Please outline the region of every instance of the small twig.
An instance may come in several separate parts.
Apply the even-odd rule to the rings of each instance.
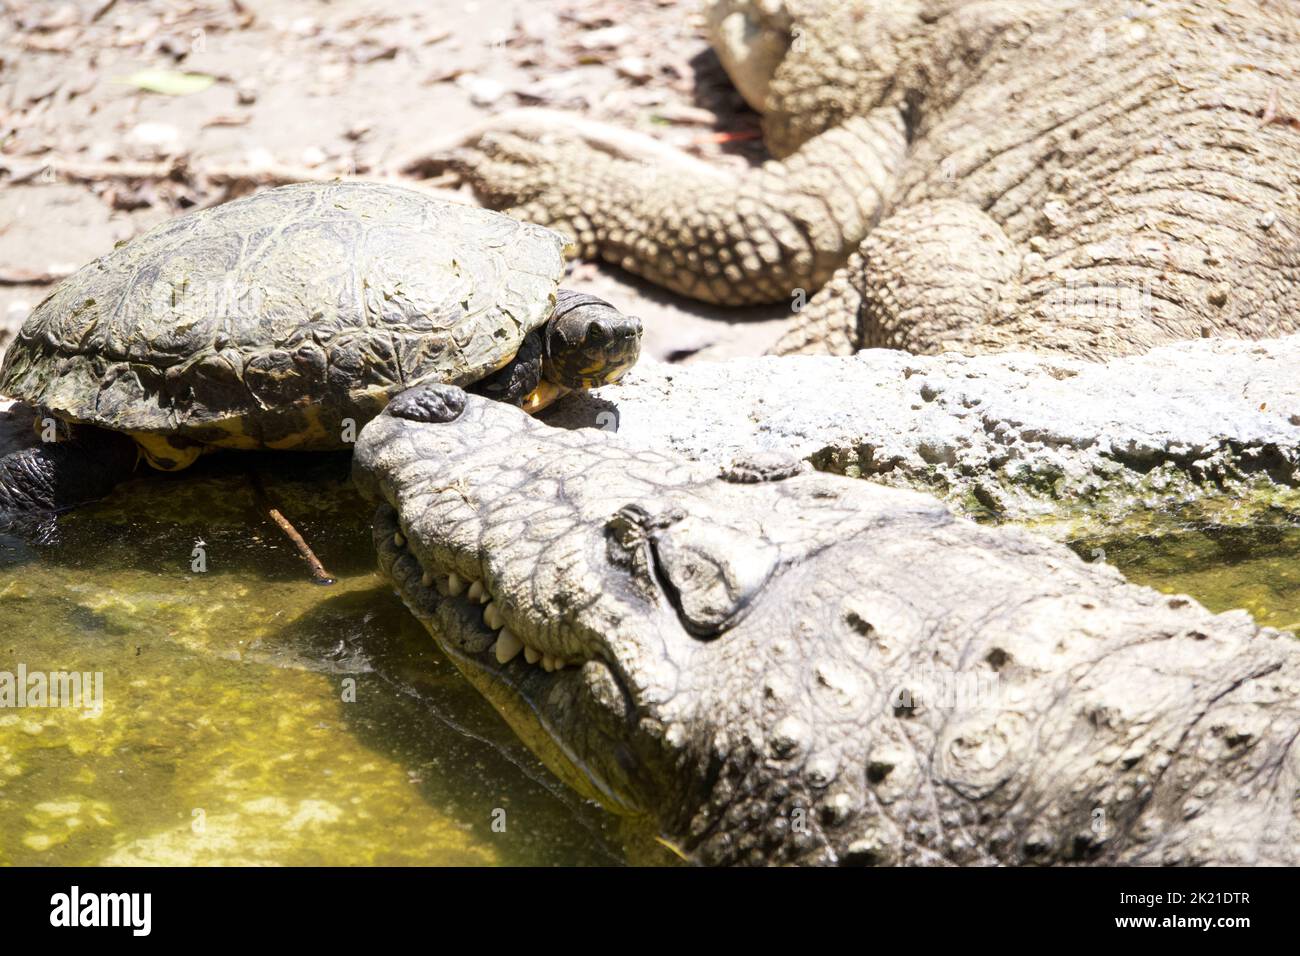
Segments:
[[[22,170],[15,178],[31,179],[40,174],[48,174],[68,181],[93,183],[114,180],[176,180],[221,187],[242,184],[261,186],[317,182],[390,182],[446,200],[464,204],[470,202],[466,196],[440,187],[452,183],[452,177],[421,183],[379,172],[363,175],[286,165],[223,165],[191,164],[181,157],[159,161],[92,161],[52,157],[35,169]],[[0,167],[5,167],[4,160],[0,158]]]
[[[118,0],[103,0],[93,13],[91,17],[91,23],[97,22],[115,6]]]
[[[762,135],[760,130],[746,130],[724,131],[700,135],[692,138],[692,143],[699,144],[717,144],[722,145],[733,142],[760,140]]]
[[[60,281],[72,273],[73,269],[69,268],[53,269],[41,271],[19,268],[0,268],[0,285],[6,286],[19,285],[45,285]]]
[[[172,178],[201,178],[220,184],[236,180],[270,184],[310,181],[327,181],[337,178],[344,178],[341,174],[303,168],[272,165],[193,166],[180,157],[158,161],[93,161],[53,158],[46,164],[52,174],[73,181],[97,182],[111,179],[146,180],[162,180]]]
[[[1277,109],[1279,98],[1278,90],[1274,87],[1270,89],[1268,98],[1261,117],[1262,121],[1262,125],[1268,125],[1273,122],[1277,115]]]
[[[1261,120],[1261,126],[1265,127],[1274,124],[1287,126],[1294,129],[1300,130],[1300,117],[1281,110],[1278,91],[1276,87],[1270,90],[1268,99],[1265,106],[1259,113]]]
[[[315,584],[330,585],[336,583],[336,579],[324,567],[311,548],[292,524],[272,502],[263,484],[260,474],[254,469],[249,469],[248,473],[250,481],[260,505],[274,522],[296,547],[300,555],[308,565]]]

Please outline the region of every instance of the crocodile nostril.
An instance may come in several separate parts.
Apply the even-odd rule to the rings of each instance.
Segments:
[[[456,420],[463,413],[466,401],[465,392],[457,386],[442,384],[432,384],[411,388],[395,397],[387,406],[387,414],[412,421],[426,423],[444,423]]]

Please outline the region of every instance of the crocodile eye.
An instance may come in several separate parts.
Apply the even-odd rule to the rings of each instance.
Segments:
[[[627,504],[608,520],[605,529],[609,559],[630,571],[646,592],[662,592],[673,605],[686,631],[702,640],[716,637],[740,621],[774,571],[778,557],[777,549],[737,530],[686,514],[681,508],[669,507],[653,515],[638,504]]]
[[[664,527],[651,530],[650,538],[655,565],[668,596],[675,606],[686,629],[697,638],[714,638],[739,622],[770,577],[776,565],[777,549],[733,530],[689,516]]]

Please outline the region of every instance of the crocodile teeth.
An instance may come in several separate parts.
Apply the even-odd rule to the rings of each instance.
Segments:
[[[556,663],[554,658],[549,655],[543,655],[542,660],[542,666],[546,672],[553,672],[556,668]]]
[[[426,571],[422,574],[421,581],[422,585],[427,588],[432,586],[434,581],[434,575],[431,571]]]
[[[500,633],[495,645],[495,655],[498,662],[504,664],[515,658],[524,648],[522,641],[511,631],[503,628]]]
[[[497,630],[503,626],[503,621],[499,609],[495,603],[489,602],[483,609],[484,622],[493,630]]]
[[[462,593],[465,589],[465,582],[459,575],[453,573],[449,575],[447,584],[449,592],[452,596],[456,596]]]
[[[535,664],[543,658],[541,652],[530,646],[525,645],[524,650],[525,659],[530,664]]]
[[[393,533],[393,542],[396,547],[400,548],[404,547],[406,539],[405,538],[400,531]]]
[[[467,599],[471,601],[480,601],[485,593],[480,581],[475,581],[470,584],[467,594]]]

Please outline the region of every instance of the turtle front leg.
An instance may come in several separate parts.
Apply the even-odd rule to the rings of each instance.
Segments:
[[[136,465],[137,451],[135,444],[125,435],[87,426],[74,427],[70,438],[53,442],[42,442],[25,427],[26,437],[16,441],[13,435],[6,436],[11,450],[0,458],[0,526],[22,516],[63,511],[103,497],[116,485],[131,475]],[[15,425],[13,419],[0,423],[7,431]]]
[[[822,286],[876,222],[907,149],[904,122],[896,107],[884,107],[864,116],[855,116],[811,139],[790,156],[732,175],[645,136],[550,111],[524,110],[503,116],[454,146],[424,151],[403,165],[406,172],[424,175],[452,170],[473,188],[482,204],[566,232],[576,239],[579,256],[607,261],[682,295],[717,304],[736,305],[779,302]]]
[[[542,380],[544,355],[541,331],[535,330],[525,337],[518,352],[495,372],[466,389],[489,398],[519,407],[535,391]]]

